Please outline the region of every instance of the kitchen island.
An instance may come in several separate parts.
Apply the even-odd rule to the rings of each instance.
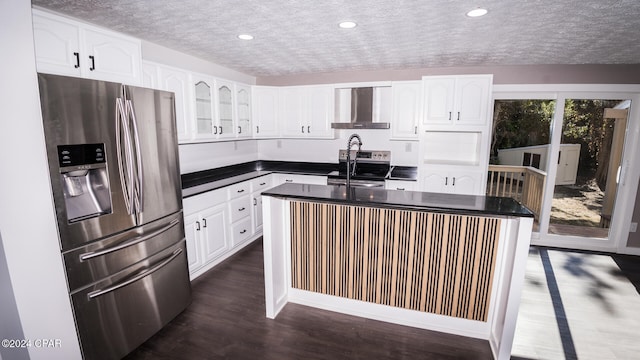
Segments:
[[[300,184],[284,184],[263,193],[266,316],[272,319],[289,302],[405,325],[488,340],[496,359],[506,359],[510,357],[534,215],[515,200],[507,198],[429,193],[379,189]]]

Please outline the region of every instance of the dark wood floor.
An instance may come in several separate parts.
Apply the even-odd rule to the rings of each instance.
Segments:
[[[487,341],[440,333],[339,314],[289,303],[274,321],[265,317],[263,257],[262,240],[258,239],[254,244],[192,282],[193,302],[187,309],[167,326],[128,356],[126,360],[143,359],[365,359],[491,359],[492,355]]]

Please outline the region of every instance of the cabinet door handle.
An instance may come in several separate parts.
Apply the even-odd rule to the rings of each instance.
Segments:
[[[419,133],[417,132],[418,130],[416,125],[414,128],[414,134],[415,134]]]
[[[286,179],[285,182],[292,182],[294,181],[290,179]]]
[[[239,208],[238,211],[243,211],[247,208],[243,207],[241,208]]]
[[[207,223],[206,219],[203,219],[203,228],[206,228],[207,227]]]
[[[241,190],[237,190],[237,193],[241,193],[245,191],[244,189],[239,189]]]
[[[304,133],[304,126],[301,126],[301,132]]]
[[[242,133],[242,129],[241,126],[238,126],[238,134],[241,134]]]
[[[449,112],[449,122],[451,120],[452,112]]]
[[[213,126],[214,130],[215,130],[214,134],[218,134],[218,127],[217,126]]]
[[[404,188],[397,188],[395,189],[404,191],[406,189]]]
[[[243,234],[247,232],[247,230],[245,229],[241,231],[240,230],[240,234]]]
[[[75,52],[73,53],[76,58],[76,65],[75,63],[74,68],[79,68],[80,66],[80,60],[79,53],[77,52]]]
[[[224,127],[220,126],[220,135],[224,134],[223,133],[223,128]]]
[[[263,182],[258,185],[262,186],[266,185],[266,182]]]
[[[90,61],[91,59],[91,67],[89,69],[90,71],[94,71],[95,69],[95,59],[93,55],[91,55],[92,56],[89,56]]]
[[[196,221],[196,231],[200,231],[201,230],[200,223],[199,221]]]
[[[257,199],[255,198],[254,197],[253,202],[254,206],[257,206]]]
[[[455,186],[455,177],[453,177],[452,180],[452,186]]]
[[[457,121],[461,120],[460,119],[460,112],[457,112]]]
[[[310,126],[307,126],[307,133],[310,133]]]
[[[449,185],[448,184],[448,177],[445,177],[445,186]]]
[[[259,133],[259,126],[256,126],[256,133]]]

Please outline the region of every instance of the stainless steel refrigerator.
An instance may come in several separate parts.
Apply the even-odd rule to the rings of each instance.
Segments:
[[[38,74],[45,138],[62,255],[65,265],[69,291],[84,359],[120,359],[155,333],[186,308],[190,301],[191,295],[186,253],[173,93],[107,82],[44,74]]]

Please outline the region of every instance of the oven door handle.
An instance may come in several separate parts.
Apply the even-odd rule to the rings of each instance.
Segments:
[[[378,188],[383,188],[385,185],[384,181],[377,181],[355,180],[351,180],[351,187],[355,187]],[[346,179],[338,178],[331,179],[331,178],[327,180],[327,185],[342,186],[346,186]]]

